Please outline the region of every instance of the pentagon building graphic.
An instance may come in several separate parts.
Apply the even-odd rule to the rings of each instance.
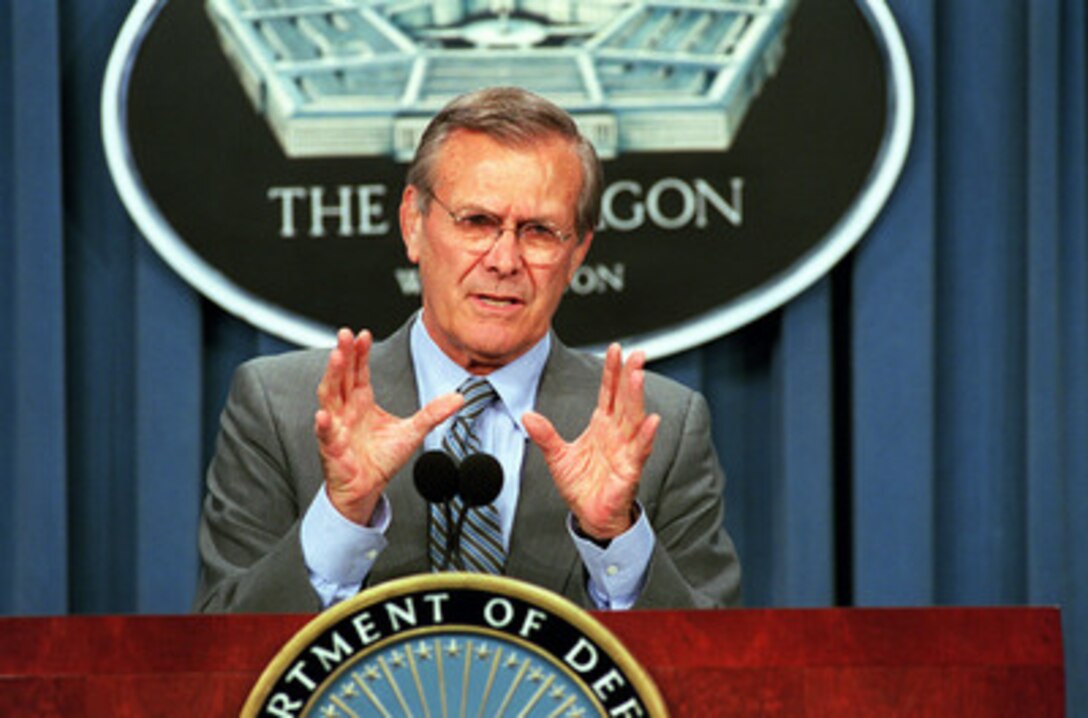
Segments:
[[[605,159],[622,153],[679,150],[726,150],[731,144],[750,104],[783,60],[789,18],[797,0],[708,0],[641,2],[614,0],[207,0],[206,6],[224,49],[256,109],[264,116],[287,156],[388,156],[409,160],[424,126],[436,111],[456,95],[488,85],[518,85],[547,97],[569,111]]]

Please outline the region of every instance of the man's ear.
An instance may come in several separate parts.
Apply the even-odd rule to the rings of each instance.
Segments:
[[[574,249],[568,269],[568,273],[567,282],[568,284],[572,281],[577,270],[583,263],[591,246],[594,235],[592,231],[589,231]]]
[[[420,243],[422,239],[422,229],[423,215],[418,206],[420,191],[414,185],[407,185],[404,190],[399,210],[400,225],[402,240],[404,242],[408,259],[414,264],[418,264],[420,253]]]

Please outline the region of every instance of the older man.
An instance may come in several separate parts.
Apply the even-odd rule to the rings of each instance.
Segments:
[[[614,344],[602,360],[569,350],[550,330],[565,288],[590,249],[603,181],[597,156],[566,113],[536,95],[509,87],[474,92],[450,102],[428,126],[409,172],[400,208],[401,231],[409,259],[419,267],[423,309],[389,339],[375,344],[368,332],[340,331],[332,352],[306,351],[248,362],[235,375],[209,477],[199,542],[203,561],[197,608],[209,611],[317,611],[387,578],[449,568],[500,573],[542,585],[590,608],[724,606],[739,602],[740,569],[732,544],[722,527],[724,478],[711,442],[708,411],[700,395],[644,370],[644,358],[638,351],[624,360]],[[422,450],[441,449],[458,458],[481,450],[497,457],[505,477],[498,498],[483,507],[427,505],[413,486],[412,468]]]

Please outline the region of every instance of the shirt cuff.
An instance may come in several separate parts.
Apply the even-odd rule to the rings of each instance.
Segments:
[[[567,528],[589,576],[587,588],[590,598],[598,609],[627,609],[633,606],[642,590],[656,538],[644,511],[639,505],[639,516],[635,523],[624,533],[614,538],[603,548],[577,532],[574,527],[573,515],[568,514]]]
[[[356,592],[387,543],[385,533],[391,521],[391,510],[385,496],[381,496],[368,526],[359,525],[344,517],[332,505],[323,486],[317,493],[303,518],[300,529],[300,538],[304,559],[312,580],[317,579],[323,584],[334,584],[346,587],[355,586]]]

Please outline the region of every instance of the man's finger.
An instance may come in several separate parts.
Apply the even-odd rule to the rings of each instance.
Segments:
[[[531,439],[542,451],[546,457],[552,456],[567,445],[549,420],[541,414],[531,410],[522,415],[522,423]]]
[[[644,417],[645,412],[644,408],[645,356],[643,352],[637,351],[632,354],[624,364],[620,379],[615,412],[624,435],[629,436],[634,433]]]
[[[315,414],[314,423],[314,430],[319,440],[323,440],[327,437],[331,427],[332,420],[329,412],[323,409],[319,409]]]
[[[368,394],[372,396],[372,390],[370,385],[369,356],[373,340],[370,331],[363,329],[354,340],[355,358],[353,369],[353,382],[355,387],[364,387]]]
[[[354,383],[354,368],[356,360],[356,355],[354,343],[354,334],[348,328],[341,328],[337,334],[337,349],[343,358],[343,363],[339,377],[340,382],[339,389],[344,401],[349,399]]]
[[[339,426],[331,414],[327,410],[320,409],[315,413],[314,428],[321,452],[326,455],[336,456],[342,453],[346,443]]]
[[[344,364],[344,358],[338,346],[330,352],[325,371],[317,389],[317,395],[319,403],[322,407],[333,409],[342,406],[344,398],[341,392],[342,381],[341,376]]]
[[[616,343],[611,343],[606,352],[598,400],[598,408],[606,412],[610,412],[614,405],[617,384],[622,363],[622,355],[620,345]]]
[[[457,392],[450,392],[434,399],[412,416],[410,421],[413,433],[421,439],[428,433],[459,410],[464,405],[464,396]]]

